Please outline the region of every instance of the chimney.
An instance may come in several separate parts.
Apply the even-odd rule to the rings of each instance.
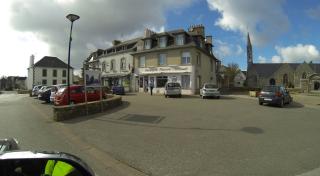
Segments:
[[[146,38],[152,37],[150,36],[156,33],[151,30],[147,28],[145,28],[144,35],[145,39]]]
[[[200,35],[204,37],[205,37],[205,29],[203,25],[201,24],[197,25],[191,25],[188,30],[190,32],[194,35]]]
[[[34,60],[35,58],[33,54],[32,56],[31,54],[30,59],[29,67],[33,67],[34,65]]]
[[[212,38],[212,36],[206,36],[206,43],[209,44],[213,45]]]

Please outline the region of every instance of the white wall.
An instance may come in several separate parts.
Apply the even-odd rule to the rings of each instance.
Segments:
[[[39,67],[35,67],[34,70],[34,74],[35,78],[34,81],[34,85],[42,85],[42,80],[47,80],[47,85],[52,85],[53,81],[53,80],[57,80],[57,84],[62,84],[62,80],[66,80],[67,82],[67,76],[65,77],[62,76],[63,70],[68,70],[65,68],[51,68]],[[28,70],[28,74],[27,83],[28,89],[32,89],[33,79],[33,68],[29,68]],[[70,84],[73,84],[73,69],[70,69],[70,77],[69,75],[70,80]],[[42,70],[45,69],[47,70],[47,76],[45,77],[42,76]],[[53,70],[57,70],[57,76],[55,77],[53,77]]]

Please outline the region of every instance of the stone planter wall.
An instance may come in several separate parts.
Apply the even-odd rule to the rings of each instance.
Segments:
[[[122,100],[121,96],[114,96],[106,99],[101,102],[99,101],[84,103],[73,105],[59,106],[55,106],[53,107],[53,111],[54,117],[52,118],[56,121],[61,121],[87,115],[87,110],[89,115],[109,110],[118,106],[122,105]]]

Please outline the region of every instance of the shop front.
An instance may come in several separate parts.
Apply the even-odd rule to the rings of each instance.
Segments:
[[[138,73],[137,72],[138,77],[136,85],[138,91],[141,92],[149,93],[150,91],[150,83],[153,83],[154,87],[153,92],[156,94],[163,94],[165,85],[168,82],[178,82],[181,84],[182,90],[182,94],[188,95],[196,93],[195,92],[195,84],[194,67],[192,66],[166,66],[168,67],[163,67],[141,68],[137,69]]]
[[[104,86],[108,86],[110,89],[113,86],[123,86],[125,90],[125,92],[130,92],[131,90],[131,74],[112,75],[108,74],[109,75],[102,75],[102,81]]]

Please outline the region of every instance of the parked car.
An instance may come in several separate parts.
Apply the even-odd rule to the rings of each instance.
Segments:
[[[112,94],[121,95],[125,95],[125,90],[123,86],[119,85],[117,86],[113,86],[112,89]]]
[[[261,106],[264,103],[271,104],[275,104],[279,106],[279,107],[283,107],[286,104],[290,104],[293,100],[288,90],[286,90],[283,86],[269,85],[268,86],[264,86],[260,93],[259,92],[258,101]]]
[[[211,83],[205,83],[201,89],[200,90],[200,97],[204,99],[206,97],[211,97],[218,98],[219,100],[221,93],[220,95],[220,90],[217,85],[215,85]]]
[[[47,101],[45,102],[50,103],[50,98],[52,89],[56,88],[53,86],[46,86],[46,88],[40,92],[38,96],[40,100]]]
[[[181,87],[180,83],[176,82],[167,82],[165,85],[165,89],[164,94],[166,98],[172,96],[176,96],[181,97]]]
[[[42,86],[38,91],[38,95],[37,96],[39,100],[43,91],[44,92],[47,87],[48,86]]]
[[[32,96],[38,96],[38,91],[41,89],[42,85],[37,85],[33,87],[32,92]]]
[[[58,85],[53,85],[55,86],[51,89],[50,98],[50,102],[53,103],[54,101],[55,96],[59,89],[60,89],[67,86],[66,84],[60,84]]]
[[[70,104],[74,104],[81,103],[85,102],[85,95],[84,86],[80,85],[73,85],[71,86],[70,87]],[[54,103],[56,106],[67,105],[68,103],[68,88],[66,87],[62,87],[64,88],[59,89],[56,95],[55,96]],[[96,101],[100,100],[100,91],[94,88],[90,87],[88,87],[87,90],[87,101]]]

